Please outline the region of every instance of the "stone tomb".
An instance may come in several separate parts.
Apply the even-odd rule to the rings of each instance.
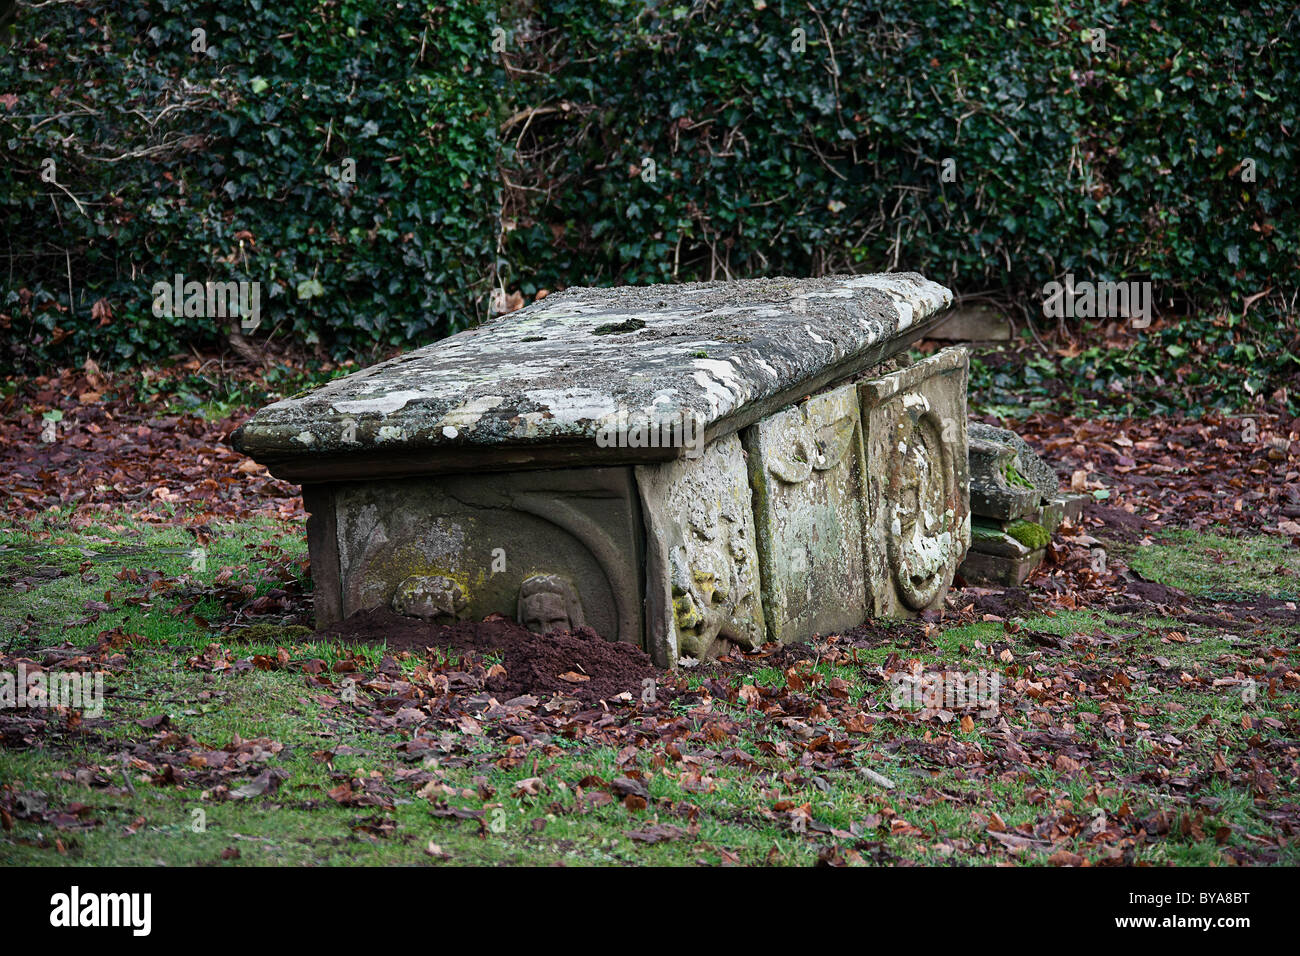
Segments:
[[[440,623],[506,614],[539,632],[587,626],[604,638],[643,645],[662,667],[772,640],[788,642],[852,627],[872,615],[908,615],[939,606],[969,543],[965,350],[953,347],[902,369],[892,358],[925,334],[951,303],[951,292],[915,274],[900,274],[569,290],[455,336],[262,409],[234,435],[234,444],[278,477],[303,484],[318,626],[377,605]]]

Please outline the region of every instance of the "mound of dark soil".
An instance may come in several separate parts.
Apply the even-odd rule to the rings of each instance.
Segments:
[[[1157,582],[1148,580],[1131,570],[1124,573],[1117,582],[1122,591],[1118,594],[1110,609],[1118,613],[1134,613],[1147,614],[1154,613],[1162,609],[1169,613],[1187,609],[1195,600],[1182,591]]]
[[[1195,613],[1186,615],[1179,619],[1199,624],[1231,630],[1249,630],[1257,627],[1262,623],[1300,624],[1300,611],[1294,605],[1298,602],[1260,595],[1244,600],[1214,599],[1204,598],[1197,600],[1198,606],[1214,610],[1214,614]]]
[[[625,691],[640,698],[645,678],[663,681],[664,675],[644,651],[634,645],[604,640],[589,628],[540,635],[527,630],[507,618],[492,616],[480,622],[464,622],[443,627],[400,615],[384,607],[356,612],[345,620],[320,631],[316,637],[386,645],[391,654],[406,651],[422,657],[430,647],[457,653],[500,654],[506,675],[489,678],[487,688],[503,699],[528,693],[543,698],[557,692],[589,703],[610,699]]]
[[[1101,505],[1091,501],[1084,506],[1084,517],[1093,518],[1102,522],[1105,526],[1104,532],[1096,532],[1097,536],[1108,537],[1121,543],[1135,543],[1159,533],[1160,527],[1142,516],[1118,508]]]
[[[1000,590],[979,588],[966,588],[961,593],[962,599],[973,598],[973,610],[978,615],[993,615],[1004,620],[1009,620],[1015,617],[1032,612],[1033,608],[1027,591],[1019,588],[1009,588]]]

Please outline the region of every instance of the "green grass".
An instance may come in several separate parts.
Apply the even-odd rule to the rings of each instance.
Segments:
[[[1292,600],[1300,598],[1300,552],[1288,546],[1286,539],[1265,536],[1232,538],[1186,530],[1168,530],[1149,547],[1139,549],[1127,556],[1131,567],[1149,578],[1198,596],[1231,599],[1261,595],[1274,598]]]
[[[876,720],[868,732],[845,734],[836,717],[795,707],[802,691],[782,697],[785,719],[715,696],[706,715],[679,701],[668,708],[681,723],[672,757],[656,734],[631,753],[597,740],[559,735],[521,745],[488,719],[479,738],[451,732],[450,749],[416,760],[395,748],[406,738],[378,724],[371,710],[338,703],[296,670],[212,674],[185,662],[214,642],[241,659],[289,646],[295,659],[342,660],[357,651],[331,642],[303,643],[301,629],[273,620],[221,634],[216,600],[194,609],[214,622],[207,629],[173,610],[177,582],[215,590],[226,579],[261,593],[275,583],[260,572],[306,551],[301,530],[261,519],[213,527],[204,570],[192,570],[188,531],[113,515],[74,530],[54,511],[27,527],[0,522],[0,620],[9,652],[68,641],[86,646],[111,627],[139,635],[124,669],[110,673],[104,724],[89,735],[51,733],[30,749],[0,748],[0,780],[15,793],[41,792],[51,808],[82,804],[94,826],[64,828],[20,818],[0,834],[0,864],[25,865],[487,864],[691,865],[720,863],[810,865],[832,849],[853,862],[952,864],[1045,861],[1063,849],[1100,863],[1108,851],[1082,834],[1029,843],[1016,853],[1001,848],[989,830],[1062,821],[1142,819],[1167,811],[1200,816],[1195,825],[1128,846],[1131,862],[1183,865],[1224,864],[1228,849],[1251,850],[1277,833],[1267,813],[1300,797],[1300,780],[1275,761],[1272,790],[1260,799],[1238,781],[1210,775],[1188,802],[1170,802],[1170,784],[1141,777],[1167,767],[1175,775],[1207,770],[1216,753],[1233,763],[1296,736],[1297,695],[1285,685],[1248,703],[1232,680],[1244,663],[1283,648],[1278,665],[1296,670],[1295,639],[1284,628],[1263,623],[1232,633],[1179,620],[1087,609],[931,628],[889,627],[886,640],[845,655],[826,641],[810,643],[781,665],[760,664],[745,672],[706,664],[684,674],[695,689],[720,676],[728,687],[788,688],[790,666],[816,702],[836,678],[848,684],[846,706]],[[926,670],[998,671],[1010,702],[1001,715],[1019,734],[1065,727],[1086,756],[1079,769],[1054,763],[1059,744],[1036,749],[1026,761],[994,759],[1007,744],[993,720],[945,721],[911,707],[890,709],[891,687],[879,670],[891,656],[921,661]],[[1261,573],[1278,566],[1297,567],[1296,555],[1272,540],[1170,535],[1125,557],[1145,576],[1201,595],[1284,593],[1292,578]],[[119,754],[169,732],[216,749],[236,738],[277,740],[280,754],[226,782],[232,790],[268,766],[288,774],[278,791],[234,802],[194,785],[159,783],[137,769],[126,786]],[[590,774],[610,781],[635,769],[644,775],[650,799],[644,810],[578,798],[579,782]],[[781,753],[800,733],[846,739],[850,760],[826,767]],[[339,805],[329,791],[356,778],[382,780],[390,789],[391,807]],[[173,582],[140,607],[119,600],[146,585],[118,579],[127,572]],[[627,836],[659,823],[681,828],[681,838],[648,845]],[[75,624],[108,589],[119,595],[96,622]],[[719,740],[698,735],[713,720],[732,728]],[[138,721],[166,713],[168,728],[147,730]],[[1279,862],[1300,864],[1300,853],[1291,845],[1278,850]],[[539,777],[536,796],[517,793],[516,783]],[[412,774],[429,773],[434,791],[409,783]],[[861,767],[891,779],[892,790],[866,778]],[[363,666],[376,667],[383,650],[366,648]],[[456,807],[483,820],[435,815]],[[207,827],[195,831],[195,810],[203,810]]]
[[[575,802],[573,791],[551,786],[540,798],[512,798],[514,782],[533,775],[531,764],[508,771],[436,770],[442,785],[474,796],[451,796],[449,804],[481,809],[477,778],[496,793],[484,828],[473,821],[436,819],[429,800],[404,793],[393,808],[338,806],[326,796],[338,780],[312,753],[325,745],[371,751],[376,755],[333,758],[331,772],[358,777],[401,769],[381,756],[395,740],[358,727],[325,741],[313,735],[322,710],[303,696],[300,676],[261,671],[228,684],[219,706],[198,714],[178,703],[163,708],[118,702],[127,715],[169,712],[177,730],[213,745],[224,745],[235,733],[246,739],[266,737],[286,744],[276,765],[291,775],[273,796],[242,802],[212,802],[202,791],[150,785],[146,775],[134,775],[135,793],[106,793],[55,777],[69,766],[106,764],[120,779],[120,772],[104,752],[82,748],[47,753],[0,751],[0,777],[46,793],[51,807],[80,801],[93,808],[89,816],[103,824],[84,830],[44,834],[62,839],[65,853],[46,847],[40,835],[19,823],[16,839],[0,839],[0,854],[9,865],[115,864],[229,865],[237,861],[221,859],[223,849],[239,849],[239,864],[427,864],[444,862],[426,852],[430,841],[437,844],[452,863],[502,864],[558,860],[576,863],[683,862],[682,852],[717,863],[721,856],[707,847],[714,840],[756,863],[771,847],[742,824],[708,820],[688,847],[635,845],[624,833],[652,823],[654,813],[632,814],[615,804],[580,815],[570,813]],[[187,697],[203,686],[198,676],[155,664],[138,668],[135,681],[118,688],[134,695],[146,690],[157,700]],[[616,776],[613,750],[601,749],[545,760],[548,777],[579,779],[589,773]],[[650,790],[654,796],[681,796],[669,781],[655,780]],[[195,832],[195,809],[204,811],[205,832]],[[811,862],[806,847],[790,862]],[[128,835],[125,830],[142,816],[145,822]],[[368,824],[387,833],[380,837],[364,830]]]
[[[89,645],[101,631],[118,627],[160,642],[201,648],[214,633],[200,631],[180,617],[156,612],[156,606],[127,606],[103,613],[93,621],[75,624],[87,602],[104,600],[105,592],[123,593],[149,587],[120,575],[152,575],[209,590],[224,576],[240,583],[253,580],[252,597],[265,593],[278,583],[269,579],[254,579],[249,570],[266,565],[269,556],[306,559],[306,541],[301,529],[290,528],[263,517],[216,526],[200,560],[195,539],[184,527],[154,524],[117,513],[78,529],[69,528],[55,508],[26,527],[0,520],[0,634],[0,650],[17,641],[24,645],[57,640]],[[50,574],[50,579],[30,591],[14,588],[16,580]],[[219,608],[210,600],[195,607],[195,613],[217,615]],[[274,650],[275,640],[264,623],[260,645]],[[29,633],[23,640],[14,637],[24,623]],[[158,597],[166,606],[165,590]]]

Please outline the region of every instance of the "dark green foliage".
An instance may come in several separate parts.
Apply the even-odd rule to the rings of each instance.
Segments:
[[[1213,410],[1245,410],[1269,401],[1279,404],[1291,415],[1300,415],[1300,332],[1281,325],[1276,318],[1251,310],[1245,318],[1235,315],[1185,317],[1118,340],[1108,340],[1105,327],[1091,322],[1077,329],[1078,344],[1044,355],[1029,351],[977,350],[972,359],[970,389],[973,410],[1016,419],[1032,411],[1051,409],[1068,414],[1127,417],[1187,413],[1199,416]]]
[[[29,364],[93,355],[119,363],[215,343],[226,335],[218,321],[153,316],[149,287],[172,276],[263,283],[261,338],[364,357],[391,345],[424,342],[482,317],[493,283],[530,293],[569,285],[678,281],[734,275],[916,269],[966,295],[982,292],[1031,312],[1049,279],[1151,280],[1163,315],[1242,315],[1251,296],[1250,321],[1276,330],[1294,289],[1300,248],[1295,144],[1299,17],[1293,3],[1071,3],[859,0],[812,9],[793,0],[718,0],[676,5],[645,0],[516,0],[509,4],[376,0],[248,0],[234,5],[186,0],[23,5],[0,62],[0,331]],[[207,29],[208,54],[191,52],[191,29]],[[59,186],[40,180],[41,161],[56,160]],[[507,30],[505,55],[491,51],[496,20]],[[1106,51],[1093,51],[1085,29],[1106,29]],[[339,178],[343,160],[356,160],[356,185]]]
[[[1081,3],[855,2],[827,5],[755,0],[718,0],[704,4],[556,0],[539,5],[538,23],[511,47],[534,73],[520,74],[513,96],[536,106],[569,105],[531,120],[519,157],[529,172],[517,179],[548,190],[514,195],[507,252],[523,288],[589,281],[649,282],[751,273],[796,274],[835,270],[916,269],[964,294],[990,290],[1022,304],[1047,281],[1073,271],[1081,279],[1151,279],[1161,305],[1241,308],[1243,297],[1294,282],[1300,239],[1294,138],[1300,19],[1293,4]],[[1095,53],[1085,29],[1106,28],[1106,50]],[[1242,183],[1242,162],[1255,160],[1256,182]],[[946,159],[955,160],[956,182],[941,182]],[[795,28],[806,31],[807,51],[793,51]],[[647,158],[655,162],[654,182],[638,174]]]
[[[189,281],[259,280],[263,291],[259,337],[362,353],[461,327],[485,306],[493,265],[496,194],[496,65],[491,57],[491,9],[471,2],[432,3],[379,0],[248,0],[242,3],[117,0],[22,8],[0,64],[0,94],[17,94],[0,105],[0,256],[0,304],[20,358],[133,360],[216,342],[228,331],[221,319],[155,317],[150,287],[181,272]],[[57,185],[41,181],[42,161],[55,161]],[[206,30],[207,53],[192,50],[194,28]],[[344,169],[345,160],[355,160],[355,184]]]

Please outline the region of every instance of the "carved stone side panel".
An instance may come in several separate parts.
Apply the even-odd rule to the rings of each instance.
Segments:
[[[726,652],[732,643],[755,649],[764,641],[764,623],[754,523],[742,445],[734,433],[708,445],[700,458],[636,467],[636,476],[647,524],[646,585],[647,648],[660,666],[674,666],[680,657],[707,659]]]
[[[872,616],[906,616],[941,607],[952,578],[970,543],[970,521],[966,413],[967,352],[962,348],[949,348],[898,372],[858,384],[868,473],[866,500],[868,591]]]
[[[855,386],[850,384],[816,395],[800,405],[764,419],[743,433],[752,490],[762,576],[764,613],[769,637],[785,643],[855,627],[865,619],[867,610],[863,546],[863,501],[865,473],[858,400]]]
[[[480,619],[493,612],[508,615],[539,631],[587,625],[605,638],[642,643],[641,521],[631,468],[591,468],[349,483],[335,486],[338,557],[343,615],[381,605],[437,623]]]

